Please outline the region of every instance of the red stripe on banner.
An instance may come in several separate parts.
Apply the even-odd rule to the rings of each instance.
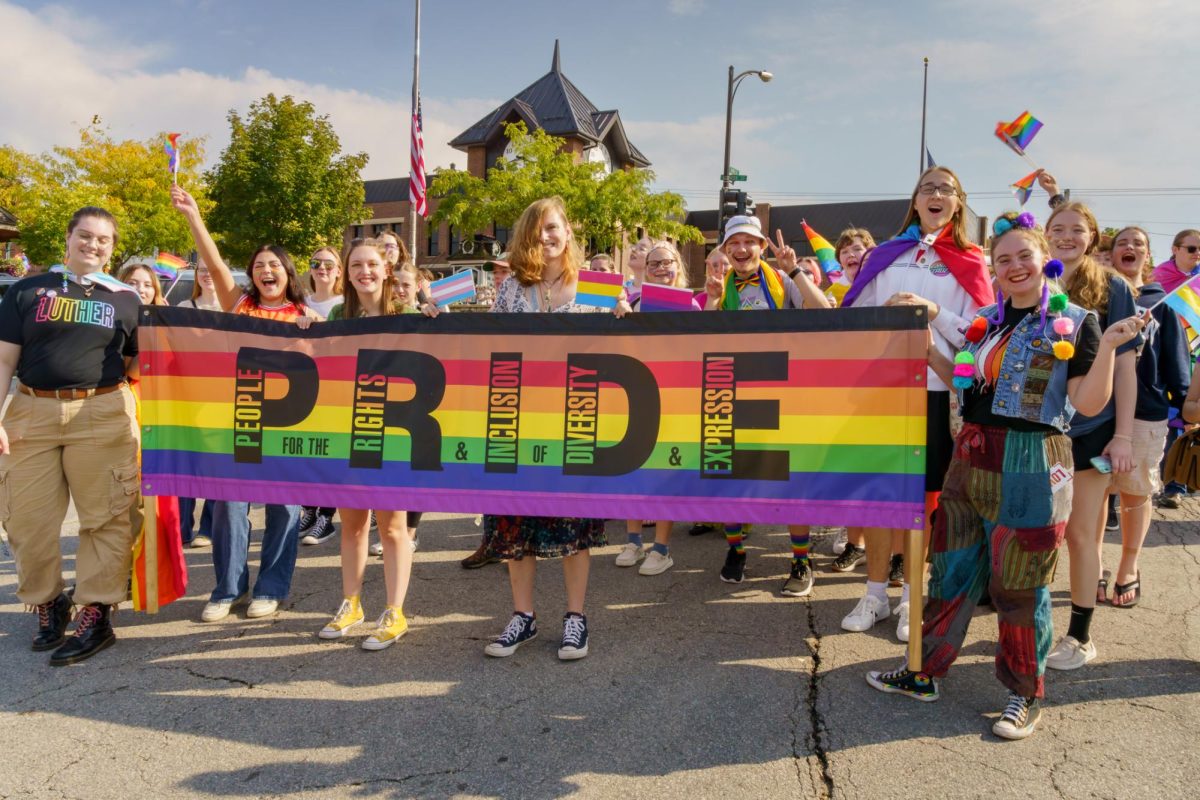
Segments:
[[[924,374],[924,361],[908,359],[852,360],[840,359],[808,359],[790,361],[791,385],[797,387],[825,388],[834,387],[866,387],[915,385]],[[142,360],[150,365],[145,374],[185,377],[234,377],[236,370],[236,354],[223,352],[200,353],[195,351],[177,354],[166,351],[143,351]],[[700,365],[696,362],[651,362],[646,364],[661,388],[698,388],[700,381]],[[485,360],[443,361],[448,385],[488,386],[490,361]],[[565,362],[529,362],[523,364],[522,384],[526,386],[559,387],[565,385]],[[320,376],[326,380],[354,381],[356,373],[356,358],[351,356],[331,356],[317,359]],[[777,385],[773,382],[739,381],[739,386]]]

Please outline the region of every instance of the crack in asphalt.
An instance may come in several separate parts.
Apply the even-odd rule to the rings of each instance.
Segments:
[[[822,713],[819,708],[821,674],[821,650],[822,636],[816,620],[816,612],[810,597],[804,598],[810,635],[806,640],[810,653],[811,666],[808,685],[807,700],[810,728],[808,739],[808,749],[816,759],[819,766],[821,779],[824,785],[825,797],[833,797],[835,792],[835,784],[830,768],[830,764],[825,742],[826,724]]]

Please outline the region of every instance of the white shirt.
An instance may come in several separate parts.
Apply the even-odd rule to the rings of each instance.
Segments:
[[[956,353],[965,343],[965,331],[980,308],[943,263],[932,248],[926,248],[919,244],[899,257],[864,288],[854,303],[855,307],[879,306],[896,293],[908,292],[934,302],[940,311],[930,324],[936,348],[952,362]],[[947,387],[930,367],[927,373],[927,390],[932,391],[949,391]],[[920,259],[916,258],[918,249],[925,250]]]
[[[304,301],[306,305],[322,317],[327,318],[333,307],[343,302],[343,298],[339,295],[335,295],[326,301],[316,301],[313,295],[307,295]]]

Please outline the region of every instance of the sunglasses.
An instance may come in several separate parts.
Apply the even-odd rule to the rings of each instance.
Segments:
[[[1180,248],[1185,251],[1189,254],[1195,254],[1200,250],[1200,246],[1192,245],[1181,245]]]
[[[310,268],[314,270],[323,269],[331,270],[337,267],[336,262],[329,260],[314,260],[310,262]]]

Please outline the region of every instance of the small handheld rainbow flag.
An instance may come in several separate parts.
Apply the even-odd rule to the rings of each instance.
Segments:
[[[644,283],[642,286],[639,310],[646,312],[675,311],[698,311],[693,301],[693,293],[690,289],[673,287]]]
[[[1021,206],[1025,205],[1031,196],[1034,184],[1038,173],[1035,171],[1017,181],[1010,186],[1014,194],[1018,200]]]
[[[1003,141],[1020,156],[1025,157],[1025,149],[1044,125],[1026,110],[1011,123],[998,122],[994,134]]]
[[[181,258],[165,251],[160,251],[155,260],[153,267],[155,273],[160,276],[169,280],[175,280],[178,276],[179,270],[187,268],[187,262]]]
[[[469,270],[464,270],[450,276],[431,282],[429,286],[429,292],[431,301],[440,307],[445,307],[458,302],[462,302],[475,299],[476,291],[473,272]]]
[[[814,230],[802,219],[801,223],[806,236],[823,272],[833,280],[842,274],[841,264],[837,261],[834,248],[826,239]]]
[[[620,273],[612,273],[588,270],[581,270],[578,275],[575,303],[581,305],[610,309],[616,308],[622,289],[623,278]]]
[[[164,151],[169,157],[169,161],[168,168],[173,177],[176,183],[179,165],[179,157],[177,140],[182,135],[179,133],[168,133]]]

